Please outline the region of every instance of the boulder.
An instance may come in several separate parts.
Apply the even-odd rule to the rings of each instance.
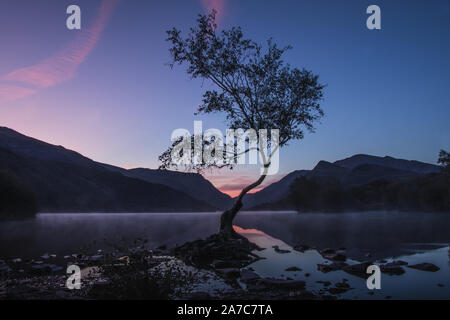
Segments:
[[[297,245],[293,247],[294,250],[299,252],[303,252],[302,253],[306,251],[311,249],[311,247],[306,245]]]
[[[441,269],[435,265],[431,263],[423,263],[419,264],[413,265],[407,267],[411,268],[424,271],[431,272],[435,272]]]
[[[336,253],[336,250],[329,248],[327,248],[322,250],[319,252],[323,255],[334,254]]]
[[[278,248],[280,247],[276,245],[275,244],[272,248],[274,249],[274,251],[281,254],[290,253],[291,251]]]
[[[292,267],[290,267],[286,269],[284,270],[290,272],[302,271],[302,269],[294,266]]]
[[[345,255],[338,253],[335,253],[331,254],[325,254],[323,257],[326,259],[334,261],[346,261],[346,259],[347,259]]]
[[[263,278],[260,283],[264,284],[267,287],[277,289],[304,289],[304,288],[306,284],[304,281],[298,280],[289,280],[270,278]]]
[[[405,273],[404,269],[402,267],[398,266],[381,265],[380,268],[381,272],[390,275],[400,275]]]
[[[374,263],[370,262],[362,262],[362,263],[351,265],[346,266],[342,268],[342,270],[348,273],[362,278],[366,278],[368,277],[367,270],[368,267]]]
[[[348,264],[343,262],[334,262],[330,264],[318,264],[317,267],[319,271],[326,273],[333,271],[341,270],[343,268],[347,266],[348,266]]]

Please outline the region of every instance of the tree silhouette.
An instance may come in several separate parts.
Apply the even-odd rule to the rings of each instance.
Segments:
[[[291,141],[304,138],[305,129],[313,133],[315,122],[324,115],[320,105],[323,95],[324,85],[319,83],[318,76],[307,70],[294,68],[282,60],[283,54],[292,47],[279,48],[270,38],[267,42],[267,47],[245,38],[240,27],[236,27],[218,32],[215,20],[216,11],[212,11],[209,15],[199,15],[197,27],[191,28],[187,37],[182,37],[182,32],[174,28],[167,32],[168,36],[167,41],[171,44],[170,51],[172,60],[170,66],[185,64],[189,75],[193,78],[198,78],[209,81],[215,86],[215,90],[208,90],[204,93],[202,102],[198,109],[198,114],[206,114],[219,112],[225,114],[229,129],[254,129],[257,133],[261,129],[279,129],[279,145],[267,144],[272,153],[268,158],[260,146],[257,148],[263,167],[260,177],[253,183],[244,188],[236,199],[232,208],[224,212],[221,217],[220,231],[229,237],[235,235],[231,222],[242,207],[242,201],[245,195],[264,181],[270,168],[272,155]],[[170,156],[175,146],[181,141],[177,141],[160,156],[161,168],[177,167],[171,161]],[[193,165],[191,169],[201,170],[207,167],[233,167],[235,160],[223,165],[211,164]],[[235,148],[233,154],[226,154],[226,157],[236,159],[239,155]],[[250,147],[246,147],[243,153],[249,153]]]

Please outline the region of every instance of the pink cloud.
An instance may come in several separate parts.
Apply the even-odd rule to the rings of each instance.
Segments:
[[[103,0],[99,8],[97,17],[91,27],[82,29],[77,37],[69,43],[53,56],[43,60],[35,65],[14,70],[6,75],[0,77],[0,81],[16,82],[21,84],[34,86],[37,88],[47,88],[69,80],[75,76],[76,70],[94,48],[99,40],[106,26],[109,19],[112,15],[114,10],[121,0]],[[11,86],[4,85],[0,91],[0,100],[11,100],[11,97],[22,98],[37,92],[37,90],[17,86],[19,85]]]
[[[20,99],[33,94],[37,92],[37,90],[13,85],[0,85],[0,102],[5,102]]]
[[[216,23],[219,23],[221,19],[223,16],[226,0],[201,0],[203,5],[205,9],[208,13],[212,11],[214,8],[217,12],[216,17]]]

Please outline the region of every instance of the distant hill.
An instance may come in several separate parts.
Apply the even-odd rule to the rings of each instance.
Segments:
[[[360,154],[348,158],[341,160],[335,162],[334,164],[344,168],[352,169],[358,166],[365,164],[375,165],[390,168],[417,173],[418,174],[440,173],[440,167],[435,165],[412,160],[397,159],[389,156],[382,157]]]
[[[204,211],[216,209],[205,202],[193,198],[187,194],[164,185],[148,182],[141,179],[133,178],[106,168],[100,164],[77,153],[59,146],[55,146],[23,135],[11,129],[0,127],[0,169],[15,177],[35,194],[39,210],[46,212],[139,212],[170,211]]]
[[[162,170],[149,169],[145,168],[125,169],[108,165],[104,165],[104,167],[121,173],[126,176],[143,180],[152,183],[164,185],[187,194],[193,198],[207,203],[217,209],[227,209],[233,202],[232,198],[216,189],[211,182],[204,178],[201,174]]]
[[[439,166],[416,161],[397,159],[390,157],[380,157],[376,156],[359,154],[333,163],[325,161],[321,161],[311,170],[301,170],[292,172],[279,181],[272,184],[260,191],[253,194],[249,194],[244,200],[244,208],[250,208],[260,206],[266,203],[274,203],[280,200],[288,194],[292,184],[298,177],[313,178],[318,178],[322,177],[335,179],[345,188],[360,186],[370,183],[372,181],[382,179],[388,181],[401,181],[432,173],[439,173],[441,169]]]
[[[34,193],[22,183],[13,175],[9,173],[0,170],[0,219],[23,218],[34,216],[37,211],[37,205]]]

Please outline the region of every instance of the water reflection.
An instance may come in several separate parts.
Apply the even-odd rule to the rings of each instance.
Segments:
[[[419,213],[385,213],[381,212],[367,213],[323,214],[298,214],[290,212],[268,212],[260,213],[244,212],[238,215],[235,224],[247,229],[257,229],[290,245],[305,244],[321,248],[330,247],[334,248],[346,247],[348,255],[358,259],[369,253],[375,258],[408,253],[412,243],[450,243],[450,216],[443,214]],[[170,246],[205,237],[217,231],[220,213],[189,213],[129,214],[39,214],[36,219],[26,221],[0,222],[0,257],[8,258],[19,257],[33,257],[47,252],[64,253],[77,250],[85,244],[105,238],[109,240],[119,239],[123,237],[130,239],[137,237],[147,238],[152,246],[166,244]]]
[[[274,238],[258,230],[253,229],[247,230],[240,228],[237,231],[266,250],[254,252],[264,258],[250,265],[259,276],[272,278],[301,280],[305,281],[308,290],[320,295],[327,294],[326,288],[323,284],[324,280],[330,282],[330,287],[345,280],[352,289],[337,296],[344,299],[385,299],[389,296],[393,299],[450,299],[450,267],[448,261],[448,247],[441,248],[400,257],[398,258],[412,265],[426,262],[435,264],[441,269],[436,272],[428,272],[405,267],[405,273],[401,275],[389,275],[382,273],[381,278],[381,290],[369,290],[366,285],[366,279],[351,275],[341,270],[325,273],[318,271],[317,264],[332,263],[325,259],[314,249],[303,252],[298,252],[282,241]],[[280,249],[291,251],[281,254],[272,249],[276,244]],[[302,270],[292,272],[286,271],[286,268],[296,267]],[[346,264],[354,264],[359,262],[347,258]],[[380,265],[379,261],[373,263]],[[387,262],[393,261],[389,258]]]

